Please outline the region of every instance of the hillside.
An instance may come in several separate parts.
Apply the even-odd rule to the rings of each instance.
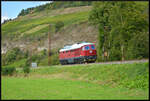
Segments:
[[[47,39],[49,28],[49,24],[55,24],[59,21],[62,21],[64,24],[64,28],[55,33],[56,32],[52,33],[51,40],[52,38],[52,43],[51,48],[53,49],[55,48],[56,50],[63,47],[63,46],[67,44],[71,44],[75,42],[84,41],[88,41],[92,42],[97,40],[97,30],[93,26],[89,25],[88,20],[88,15],[91,9],[91,6],[83,6],[81,7],[75,7],[65,8],[53,10],[49,12],[45,11],[37,12],[29,15],[21,16],[12,21],[8,22],[7,23],[2,25],[2,50],[4,51],[15,47],[19,47],[26,50],[26,47],[28,47],[28,49],[31,49],[31,45],[33,49],[33,45],[30,44],[32,44],[37,43],[35,47],[38,46],[39,50],[42,48],[48,48],[48,43],[47,45],[48,40]]]
[[[48,65],[48,54],[51,54],[51,64],[54,65],[59,64],[58,52],[60,48],[64,48],[64,45],[73,44],[82,41],[93,42],[96,44],[97,56],[97,61],[95,62],[107,61],[124,60],[143,59],[148,58],[149,54],[148,35],[149,37],[148,28],[149,24],[148,19],[148,2],[92,2],[94,3],[89,2],[83,3],[74,1],[72,5],[71,2],[56,2],[52,5],[48,4],[37,7],[25,9],[26,10],[21,11],[16,19],[8,21],[2,24],[2,65],[10,65],[12,64],[17,67],[21,67],[25,64],[31,60],[38,63],[38,66],[43,65]],[[48,53],[48,34],[50,31],[51,45],[51,51]],[[108,53],[107,60],[105,60],[104,53]],[[128,8],[128,11],[125,9]]]

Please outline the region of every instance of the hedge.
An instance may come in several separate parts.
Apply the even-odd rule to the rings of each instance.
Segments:
[[[2,72],[1,70],[3,76],[4,75],[11,75],[11,76],[16,72],[16,68],[14,67],[2,67]]]

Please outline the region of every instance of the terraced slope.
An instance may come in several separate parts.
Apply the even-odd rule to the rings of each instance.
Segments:
[[[91,6],[82,6],[84,7],[80,7],[64,8],[55,10],[47,11],[46,10],[38,13],[37,12],[29,15],[19,17],[14,20],[2,25],[2,49],[9,49],[18,46],[22,48],[23,49],[27,49],[24,47],[28,47],[28,48],[32,46],[32,48],[29,49],[31,49],[34,47],[33,46],[37,47],[38,46],[41,50],[41,47],[46,48],[48,47],[47,42],[48,42],[47,38],[49,29],[49,24],[55,24],[59,21],[62,21],[64,24],[64,28],[57,32],[58,33],[53,32],[51,37],[52,41],[52,48],[58,49],[62,47],[66,44],[71,44],[75,42],[82,41],[95,41],[97,36],[97,30],[94,29],[97,29],[93,27],[88,24],[88,16],[90,12],[91,8]],[[34,45],[32,44],[36,43],[36,45]],[[61,42],[61,46],[60,44]]]

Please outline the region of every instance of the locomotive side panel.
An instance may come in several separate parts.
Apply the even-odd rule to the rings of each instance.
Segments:
[[[59,59],[61,64],[76,63],[92,62],[95,62],[97,58],[97,56],[95,46],[94,44],[89,44],[91,45],[85,45],[79,48],[74,49],[70,50],[63,51],[59,53]]]

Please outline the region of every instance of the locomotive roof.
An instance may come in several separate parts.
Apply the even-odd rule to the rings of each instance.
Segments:
[[[59,50],[59,52],[71,50],[80,48],[85,45],[93,45],[93,43],[84,42],[82,43],[78,43],[71,45],[66,46],[63,48]]]

